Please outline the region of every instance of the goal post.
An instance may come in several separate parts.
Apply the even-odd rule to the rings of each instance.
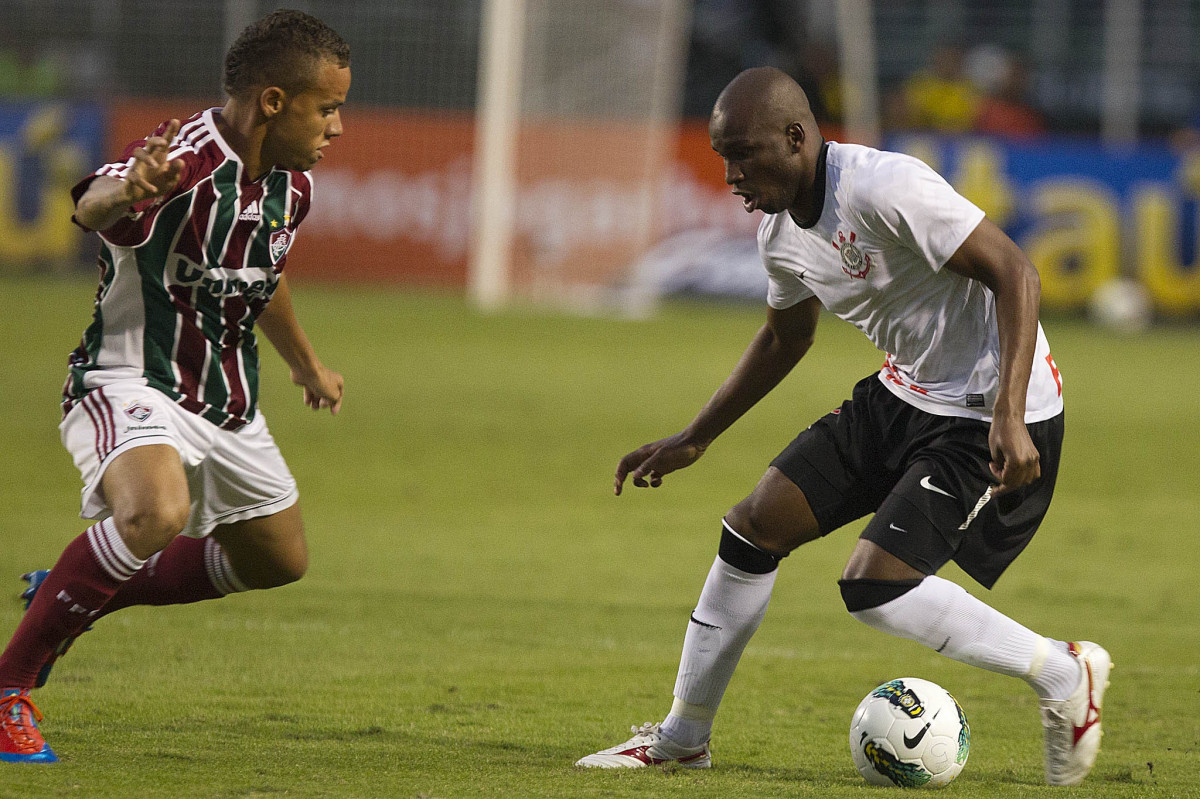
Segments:
[[[573,311],[641,313],[654,299],[636,283],[630,268],[654,244],[659,212],[658,189],[672,156],[671,145],[680,114],[689,7],[687,0],[611,0],[600,5],[589,0],[485,0],[482,21],[472,198],[472,222],[468,274],[468,292],[479,308],[494,309],[514,301],[546,303]]]

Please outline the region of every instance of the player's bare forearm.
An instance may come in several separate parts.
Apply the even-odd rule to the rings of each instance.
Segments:
[[[315,409],[328,408],[335,414],[340,410],[343,391],[343,377],[323,365],[296,317],[286,277],[281,276],[271,300],[255,322],[289,367],[293,383],[303,387],[305,404]]]
[[[692,422],[682,432],[643,446],[628,454],[619,462],[614,479],[614,493],[620,496],[627,476],[638,487],[659,487],[667,474],[691,465],[702,456],[711,442],[762,398],[785,377],[811,346],[819,313],[819,305],[814,297],[782,311],[769,309],[767,322],[760,330],[742,356],[734,370]]]
[[[314,349],[298,321],[291,298],[289,285],[285,276],[281,276],[269,303],[255,322],[293,372],[313,372],[320,362]]]
[[[134,200],[128,181],[102,176],[95,178],[77,204],[74,215],[77,222],[90,230],[107,230],[129,212]]]
[[[143,146],[134,150],[131,156],[132,163],[123,178],[100,176],[94,179],[77,203],[74,216],[78,223],[92,230],[106,230],[127,214],[135,203],[167,194],[178,184],[184,164],[180,159],[168,160],[167,155],[171,144],[180,127],[179,120],[171,120],[162,135],[149,137]]]
[[[758,332],[730,375],[684,432],[693,441],[703,447],[707,446],[780,383],[806,353],[813,343],[820,306],[814,297],[783,310],[769,309],[767,322]]]

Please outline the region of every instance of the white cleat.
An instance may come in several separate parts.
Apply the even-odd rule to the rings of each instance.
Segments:
[[[588,768],[640,768],[674,762],[683,768],[700,769],[711,767],[711,755],[708,741],[696,747],[685,747],[675,743],[661,732],[659,724],[647,722],[640,727],[631,727],[634,736],[627,741],[614,747],[586,756],[576,762],[576,766]]]
[[[1069,643],[1070,653],[1078,659],[1081,669],[1080,683],[1069,698],[1062,700],[1041,700],[1039,704],[1044,730],[1045,774],[1048,784],[1058,786],[1075,786],[1082,782],[1094,765],[1101,743],[1101,708],[1112,665],[1109,653],[1097,644],[1085,641]]]

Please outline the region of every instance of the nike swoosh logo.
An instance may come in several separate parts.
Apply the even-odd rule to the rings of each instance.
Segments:
[[[955,497],[946,491],[932,484],[930,478],[932,477],[927,475],[920,480],[920,485],[926,489],[953,499]]]
[[[930,727],[931,723],[927,723],[915,736],[911,738],[906,734],[903,737],[903,741],[906,747],[910,748],[914,748],[918,745],[925,735]]]
[[[890,523],[888,527],[892,530],[903,533],[909,532],[903,528],[899,527],[892,523]]]

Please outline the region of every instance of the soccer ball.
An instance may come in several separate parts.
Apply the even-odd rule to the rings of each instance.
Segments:
[[[970,731],[964,711],[951,694],[933,682],[917,678],[904,677],[884,683],[867,695],[858,706],[852,718],[849,741],[852,757],[857,769],[870,784],[906,787],[945,787],[961,772],[968,758],[970,746]]]

